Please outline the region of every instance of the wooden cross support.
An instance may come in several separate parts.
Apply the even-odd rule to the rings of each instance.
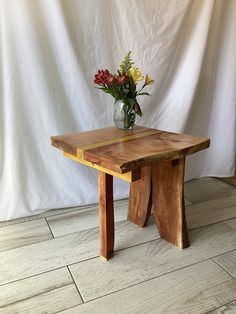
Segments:
[[[65,156],[69,158],[98,170],[99,174],[98,180],[99,184],[99,211],[100,233],[100,255],[107,260],[113,256],[114,248],[114,217],[113,194],[113,175],[130,183],[130,191],[128,215],[128,219],[141,227],[146,226],[152,209],[157,227],[162,238],[181,249],[188,247],[189,243],[186,225],[184,199],[184,173],[186,156],[209,147],[211,141],[207,138],[195,137],[189,135],[167,132],[155,129],[146,128],[137,126],[132,130],[120,130],[113,127],[72,134],[51,137],[52,145],[62,150]]]

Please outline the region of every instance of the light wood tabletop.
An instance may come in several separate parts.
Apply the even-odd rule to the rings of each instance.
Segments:
[[[114,240],[113,183],[113,175],[130,183],[130,195],[128,215],[128,219],[140,226],[144,227],[147,223],[152,207],[154,213],[155,221],[162,238],[181,248],[189,246],[188,236],[186,229],[183,183],[184,179],[185,161],[187,156],[209,147],[210,139],[184,134],[175,133],[137,126],[131,130],[122,130],[112,127],[51,137],[52,145],[61,150],[66,157],[99,170],[99,192],[100,214],[100,255],[108,259],[113,256]]]

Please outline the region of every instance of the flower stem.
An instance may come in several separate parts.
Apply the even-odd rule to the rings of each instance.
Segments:
[[[130,124],[128,111],[128,107],[125,103],[124,107],[124,111],[125,115],[124,120],[124,126],[127,130],[130,126]]]

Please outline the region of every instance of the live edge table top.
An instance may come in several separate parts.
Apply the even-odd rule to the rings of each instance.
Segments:
[[[112,127],[98,129],[85,132],[69,134],[51,137],[52,145],[62,150],[64,154],[71,158],[86,164],[86,163],[96,165],[100,167],[108,169],[117,173],[123,174],[162,159],[177,159],[194,153],[207,148],[210,144],[210,140],[206,138],[168,132],[156,129],[137,126],[131,130],[122,130]]]

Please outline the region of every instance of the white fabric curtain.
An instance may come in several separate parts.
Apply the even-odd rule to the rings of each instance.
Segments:
[[[155,84],[150,89],[152,97],[144,97],[140,102],[144,115],[139,124],[144,126],[208,137],[211,137],[211,148],[190,158],[187,167],[186,179],[202,176],[231,176],[234,170],[236,134],[235,130],[236,74],[236,0],[65,0],[0,0],[0,61],[0,206],[0,221],[35,214],[53,208],[69,207],[97,202],[97,175],[96,171],[64,158],[62,153],[50,146],[50,136],[93,129],[112,125],[113,98],[94,88],[93,77],[99,68],[107,68],[114,72],[121,59],[129,50],[133,50],[133,59],[142,70],[155,78]],[[122,198],[128,196],[128,184],[117,180],[115,184],[115,198]]]

